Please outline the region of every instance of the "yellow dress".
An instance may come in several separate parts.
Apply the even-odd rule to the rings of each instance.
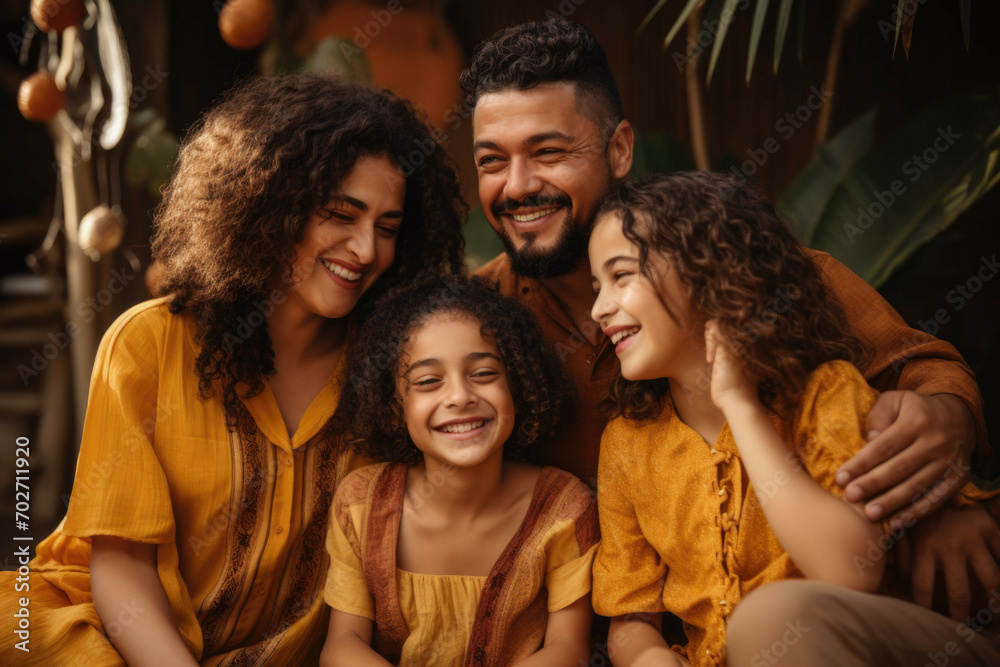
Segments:
[[[541,470],[526,517],[487,577],[418,574],[396,568],[396,551],[407,465],[378,463],[350,474],[339,488],[331,513],[327,547],[332,559],[324,596],[334,609],[370,619],[375,623],[374,648],[393,664],[442,667],[508,665],[537,651],[543,640],[548,614],[568,606],[591,591],[591,568],[599,537],[593,494],[576,477],[552,467]]]
[[[31,568],[29,593],[31,616],[30,654],[0,642],[0,664],[35,665],[124,665],[106,637],[132,622],[127,609],[107,628],[103,627],[92,604],[89,570],[91,535],[109,535],[157,545],[157,571],[182,635],[202,665],[294,665],[317,661],[329,616],[321,595],[328,563],[324,548],[327,513],[336,483],[359,462],[320,431],[336,407],[339,391],[335,374],[309,407],[290,439],[270,388],[244,402],[235,433],[227,430],[220,399],[200,400],[194,362],[198,351],[189,317],[169,313],[165,298],[142,303],[123,314],[104,335],[95,364],[76,475],[67,515],[54,534],[39,543]],[[7,572],[0,579],[0,631],[7,635],[15,601]]]
[[[681,619],[689,644],[675,648],[696,665],[725,665],[726,621],[740,601],[754,589],[771,582],[803,576],[779,543],[769,526],[757,493],[750,483],[728,424],[724,425],[716,443],[710,446],[675,415],[669,402],[660,418],[646,421],[612,420],[603,436],[599,461],[598,496],[602,540],[594,565],[594,607],[598,614],[613,616],[670,611]],[[863,424],[878,395],[853,366],[840,360],[823,364],[813,372],[789,420],[772,413],[771,418],[790,451],[821,486],[840,498],[843,490],[833,480],[838,468],[863,446]],[[986,496],[969,484],[958,494],[955,504],[964,504]],[[780,478],[763,491],[766,497],[780,491]],[[887,557],[874,544],[869,558]]]

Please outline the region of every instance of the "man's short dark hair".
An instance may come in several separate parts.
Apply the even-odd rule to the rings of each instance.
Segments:
[[[528,90],[543,83],[564,81],[576,84],[578,111],[592,118],[602,131],[614,130],[624,118],[620,96],[605,53],[592,32],[581,24],[563,18],[551,17],[545,21],[525,23],[502,30],[476,48],[468,67],[459,80],[473,107],[481,95],[506,90]]]

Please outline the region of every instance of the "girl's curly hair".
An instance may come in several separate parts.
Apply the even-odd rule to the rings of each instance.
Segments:
[[[380,292],[422,274],[457,274],[464,271],[461,225],[466,213],[455,171],[411,105],[388,91],[354,86],[315,73],[256,78],[232,90],[197,122],[186,138],[157,214],[152,250],[165,272],[157,294],[172,295],[171,312],[188,312],[196,324],[196,338],[201,347],[195,366],[203,399],[219,390],[230,422],[242,397],[262,392],[264,376],[274,373],[273,352],[266,326],[238,326],[238,322],[261,322],[273,289],[282,280],[289,283],[297,244],[312,213],[335,196],[340,185],[360,158],[384,156],[399,167],[406,180],[404,217],[396,243],[396,261],[360,301],[354,313],[363,318]]]
[[[517,301],[500,295],[495,287],[485,279],[453,277],[428,279],[393,291],[380,300],[374,312],[361,329],[347,365],[347,377],[336,412],[328,428],[334,432],[351,433],[351,445],[357,452],[379,460],[415,464],[422,460],[422,454],[411,439],[407,430],[397,383],[403,371],[402,358],[411,335],[432,316],[446,314],[475,318],[481,325],[481,334],[495,344],[502,358],[515,410],[514,431],[504,446],[504,457],[514,460],[528,460],[534,444],[555,437],[559,424],[569,416],[575,403],[575,391],[561,363],[547,345],[531,312]]]
[[[862,343],[852,335],[845,313],[827,289],[818,268],[763,194],[734,176],[704,171],[695,171],[651,176],[635,182],[624,182],[606,195],[596,215],[619,214],[625,237],[638,246],[641,271],[655,286],[657,282],[650,267],[650,253],[664,257],[688,290],[691,308],[698,321],[693,332],[703,346],[701,332],[706,321],[714,318],[751,375],[758,380],[761,400],[767,405],[794,403],[812,370],[824,362],[838,358],[859,364],[865,353]],[[618,371],[602,409],[633,419],[653,418],[662,412],[669,389],[668,379],[628,381]]]

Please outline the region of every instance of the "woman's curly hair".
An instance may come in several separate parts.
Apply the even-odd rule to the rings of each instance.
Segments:
[[[479,45],[474,52],[469,65],[461,74],[460,84],[472,107],[482,94],[511,90],[527,90],[548,82],[568,82],[576,85],[583,112],[589,113],[604,132],[612,131],[624,118],[621,98],[605,53],[592,32],[581,24],[559,17],[551,17],[546,20],[521,24],[503,29]]]
[[[794,403],[812,370],[828,360],[841,359],[860,364],[865,352],[861,342],[853,336],[844,311],[829,292],[815,264],[763,194],[734,176],[704,171],[695,171],[651,176],[635,182],[624,182],[606,195],[596,215],[616,214],[621,217],[624,236],[638,246],[641,271],[656,286],[649,255],[664,257],[686,287],[696,322],[691,334],[703,345],[704,324],[711,319],[717,320],[721,332],[739,354],[747,372],[759,381],[760,399],[767,405]],[[627,381],[619,370],[611,385],[604,409],[631,419],[646,419],[660,415],[670,390],[668,379]]]
[[[383,297],[360,331],[347,364],[346,379],[336,412],[328,428],[333,432],[350,433],[351,446],[358,452],[379,460],[416,464],[423,458],[407,431],[398,382],[403,374],[405,350],[412,334],[435,315],[449,314],[476,319],[481,325],[481,334],[495,344],[502,358],[515,411],[514,429],[504,448],[504,457],[514,460],[529,460],[534,444],[553,438],[560,423],[569,416],[575,404],[575,392],[562,364],[549,348],[531,312],[517,301],[500,295],[495,287],[485,279],[453,277],[429,279],[397,289]]]
[[[203,399],[221,389],[222,402],[231,423],[241,396],[252,396],[263,390],[263,378],[274,372],[273,353],[266,326],[238,327],[238,322],[259,321],[276,283],[291,280],[295,251],[310,215],[336,195],[341,183],[361,157],[384,156],[399,167],[406,180],[404,217],[396,243],[396,261],[360,300],[354,313],[363,318],[380,292],[422,274],[457,274],[464,271],[461,225],[466,213],[455,172],[410,104],[387,91],[350,85],[318,74],[301,74],[256,78],[232,90],[199,120],[186,138],[157,214],[152,252],[164,268],[158,295],[172,295],[171,312],[188,312],[196,324],[196,338],[201,347],[195,366]]]

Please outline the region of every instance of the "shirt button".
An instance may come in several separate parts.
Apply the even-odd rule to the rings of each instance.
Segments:
[[[592,364],[594,359],[594,356],[591,354],[586,357],[586,363],[588,364]]]
[[[277,526],[275,529],[275,533],[277,534],[281,534],[283,532],[283,528],[281,526]]]
[[[719,603],[721,606],[725,606],[727,605],[727,601],[725,600],[720,600]]]
[[[522,287],[522,294],[526,294],[529,292],[529,288],[527,287]]]
[[[713,447],[710,451],[711,454],[716,454],[717,452],[718,451],[714,448]]]
[[[722,488],[718,491],[718,495],[720,495],[720,496],[725,494],[725,490],[726,489]]]

